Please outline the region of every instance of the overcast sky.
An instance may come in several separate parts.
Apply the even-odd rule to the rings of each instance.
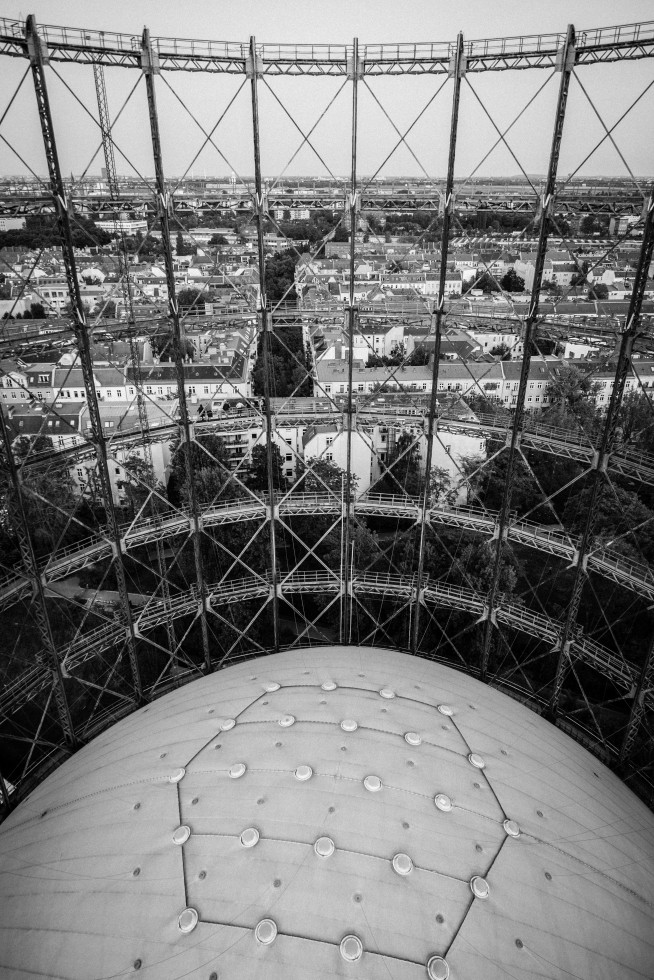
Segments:
[[[468,39],[564,31],[570,21],[579,29],[654,19],[652,0],[549,0],[545,4],[534,0],[465,0],[442,2],[433,0],[239,0],[230,4],[198,0],[115,0],[111,4],[85,0],[31,0],[28,7],[6,0],[2,15],[18,20],[33,12],[40,23],[110,30],[139,35],[146,24],[153,35],[245,41],[253,34],[259,42],[316,43],[373,43],[453,40],[460,29]],[[463,86],[456,176],[541,173],[546,169],[559,76],[547,70],[470,73]],[[237,76],[168,72],[156,80],[166,173],[249,176],[253,170],[249,87]],[[613,133],[625,161],[607,139],[584,165],[584,157],[605,134],[595,109],[610,128],[654,79],[654,58],[578,69],[579,79],[596,108],[591,105],[579,82],[572,81],[559,172],[566,175],[580,167],[579,175],[650,175],[654,172],[654,153],[650,122],[654,116],[654,85]],[[442,176],[446,167],[452,83],[435,96],[444,76],[433,76],[367,78],[359,87],[359,170],[362,174]],[[345,176],[350,170],[351,87],[338,78],[265,78],[260,84],[263,172],[269,177],[304,174]],[[62,168],[66,172],[99,174],[98,129],[75,97],[97,116],[91,68],[57,63],[47,74]],[[144,85],[137,70],[106,69],[109,109],[114,117],[136,82],[136,88],[114,130],[119,173],[153,173]],[[0,133],[23,156],[24,163],[3,143],[0,147],[0,173],[46,172],[31,81],[28,76],[1,126]],[[2,113],[27,66],[22,59],[1,58]],[[493,123],[504,130],[532,97],[536,97],[507,137],[512,151],[501,145],[483,160],[497,138]],[[213,140],[195,159],[204,138],[197,122],[209,131],[227,108]],[[392,152],[398,139],[394,126],[404,133],[425,108],[407,139],[409,144]],[[303,136],[324,111],[310,142],[293,158]]]

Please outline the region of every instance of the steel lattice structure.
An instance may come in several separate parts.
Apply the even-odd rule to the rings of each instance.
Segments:
[[[37,25],[31,16],[25,25],[0,19],[0,56],[25,60],[28,69],[0,116],[0,130],[19,90],[31,75],[49,179],[45,180],[13,149],[32,175],[0,203],[1,214],[56,217],[50,228],[61,251],[70,305],[69,322],[51,327],[75,338],[76,358],[51,401],[45,402],[38,437],[25,444],[10,412],[1,412],[5,557],[0,568],[0,610],[7,646],[0,702],[0,735],[5,746],[0,792],[6,809],[65,756],[121,716],[187,680],[265,651],[330,642],[389,645],[452,664],[522,699],[611,763],[650,804],[653,797],[654,651],[654,558],[649,540],[654,522],[654,460],[642,439],[654,422],[646,365],[652,346],[651,318],[644,307],[654,245],[654,206],[651,190],[634,179],[607,195],[559,178],[559,162],[571,84],[590,66],[654,58],[654,22],[542,36],[409,45],[276,45],[153,38]],[[187,356],[188,337],[201,320],[180,305],[174,239],[191,205],[178,181],[166,176],[158,98],[171,77],[192,73],[240,76],[252,124],[252,178],[242,178],[228,208],[255,231],[257,276],[248,289],[230,282],[242,303],[221,317],[250,335],[242,369],[258,375],[258,392],[232,386],[239,408],[198,415]],[[333,209],[333,187],[300,194],[264,180],[261,89],[286,76],[336,77],[350,95],[350,176],[339,184],[340,226],[348,232],[343,304],[270,302],[266,239],[275,208]],[[594,330],[616,346],[589,374],[613,373],[602,413],[590,412],[588,398],[569,398],[558,414],[532,414],[529,404],[537,364],[546,384],[557,384],[559,363],[541,356],[544,340],[586,331],[541,296],[549,243],[553,238],[582,272],[582,254],[558,226],[564,217],[582,214],[631,215],[634,255],[631,291],[620,318],[596,308]],[[491,363],[461,359],[471,380],[466,393],[488,404],[464,412],[441,353],[451,325],[479,324],[485,318],[447,293],[453,239],[462,233],[461,216],[481,210],[527,214],[534,268],[528,303],[507,302],[501,320],[523,351],[504,405],[488,401]],[[476,191],[455,174],[462,90],[466,85],[484,108],[469,75],[546,70],[558,84],[545,177],[536,189],[511,150],[526,180],[518,195]],[[451,101],[446,177],[417,190],[383,193],[359,172],[360,90],[378,76],[432,76]],[[154,302],[146,323],[134,317],[136,283],[123,233],[115,297],[125,317],[91,318],[85,306],[74,236],[82,215],[117,219],[128,210],[159,231],[167,307]],[[433,293],[381,312],[359,301],[357,287],[365,214],[426,212],[438,234],[438,272]],[[118,178],[114,148],[120,151],[104,69],[130,71],[143,83],[155,180],[140,177],[128,194]],[[97,126],[109,177],[106,194],[64,178],[57,148],[72,135],[55,127],[51,83],[55,75]],[[416,326],[433,352],[422,388],[402,377],[414,362],[404,347],[374,392],[357,382],[357,358],[378,353],[371,339],[381,322]],[[306,346],[322,330],[340,330],[343,370],[339,391],[325,388]],[[128,378],[120,424],[111,433],[98,377],[99,362]],[[140,356],[143,339],[165,345],[173,394],[164,402]],[[92,77],[98,104],[89,109],[58,72],[68,62]],[[85,426],[74,427],[59,394],[74,383],[83,394]],[[205,190],[192,194],[194,210],[221,213],[226,202]],[[449,456],[456,439],[478,441],[477,455]],[[281,362],[292,367],[291,394],[277,394]],[[119,342],[98,358],[95,329]],[[42,248],[28,273],[21,271],[23,292],[33,288]],[[85,493],[73,492],[66,473],[85,472]],[[208,144],[225,159],[213,135],[185,108]],[[154,454],[164,460],[169,486],[154,477]],[[1,338],[4,350],[17,341],[7,320]],[[340,445],[341,470],[330,466],[334,444]],[[304,448],[324,435],[324,447],[310,456]],[[313,132],[293,123],[311,150]],[[116,472],[129,491],[127,503],[117,491]],[[625,159],[600,114],[604,135]],[[498,143],[508,147],[507,134],[494,123]],[[371,462],[361,489],[362,457]],[[637,402],[641,415],[627,432]],[[399,397],[378,398],[390,387]]]

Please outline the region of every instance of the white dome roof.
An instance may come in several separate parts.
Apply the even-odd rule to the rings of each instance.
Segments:
[[[242,663],[190,684],[143,708],[98,737],[46,779],[0,826],[0,963],[2,978],[101,978],[138,974],[151,980],[363,977],[412,980],[429,976],[492,980],[571,977],[613,980],[649,976],[654,958],[654,816],[616,777],[576,743],[527,708],[458,671],[396,652],[354,646],[292,651]]]

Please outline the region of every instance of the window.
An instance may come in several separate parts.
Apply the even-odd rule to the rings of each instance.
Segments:
[[[291,462],[293,458],[291,453],[285,455],[285,461],[287,462]]]
[[[330,452],[325,454],[325,460],[330,462],[333,461],[333,454]]]
[[[39,375],[38,376],[38,382],[47,384],[48,382],[48,375],[46,374],[41,374]]]
[[[107,393],[107,397],[110,398],[112,397],[112,390],[110,389],[108,389],[106,395]]]
[[[327,446],[331,446],[333,442],[333,437],[329,436],[326,439],[326,444]]]
[[[195,395],[196,393],[196,386],[193,385],[192,387],[190,384],[189,389],[189,394],[191,395]]]
[[[115,467],[115,473],[116,475],[120,475],[120,467]]]
[[[64,445],[64,438],[63,436],[59,436],[58,439],[58,445],[61,449]],[[20,424],[22,425],[22,421]]]
[[[77,475],[78,479],[82,480],[84,476],[84,472],[83,468],[79,467],[77,469]]]
[[[107,420],[103,423],[105,428],[109,428],[114,427],[114,421],[112,420]]]
[[[204,394],[209,394],[209,386],[207,385],[206,384],[203,388]],[[159,392],[161,392],[161,389],[159,389]]]

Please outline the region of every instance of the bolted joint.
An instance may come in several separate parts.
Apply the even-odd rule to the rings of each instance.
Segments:
[[[564,44],[564,45],[557,50],[555,65],[555,71],[560,72],[564,71],[569,72],[574,68],[576,57],[576,49],[574,43]]]
[[[345,201],[345,210],[350,213],[359,214],[361,207],[361,195],[359,190],[353,192],[351,191],[347,193]]]
[[[439,192],[439,205],[438,212],[440,216],[449,215],[453,215],[455,197],[454,192],[450,190],[448,193],[443,192]]]
[[[171,196],[169,191],[158,192],[156,196],[157,215],[161,217],[165,214],[171,215]]]
[[[263,61],[260,54],[255,51],[254,59],[251,52],[246,56],[245,63],[245,70],[246,78],[250,80],[254,78],[261,78],[263,74]]]
[[[153,47],[149,36],[149,32],[146,28],[143,34],[141,52],[141,68],[143,72],[151,75],[160,74],[161,71],[158,51]]]
[[[263,189],[260,193],[254,193],[252,196],[254,215],[268,215],[269,211],[268,193]]]
[[[39,34],[34,16],[30,15],[27,20],[26,29],[27,53],[31,65],[49,65],[49,56],[47,46],[44,40]]]
[[[363,78],[364,74],[364,61],[357,53],[356,64],[355,62],[354,51],[348,51],[346,58],[346,72],[348,80],[358,80]]]

